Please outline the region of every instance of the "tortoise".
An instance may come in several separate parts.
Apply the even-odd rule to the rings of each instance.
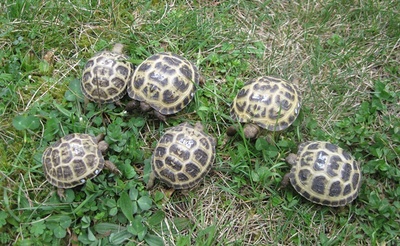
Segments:
[[[232,119],[246,124],[243,130],[246,138],[256,138],[259,134],[262,128],[271,131],[280,131],[289,127],[295,120],[299,113],[301,105],[301,97],[300,92],[297,86],[282,79],[269,76],[265,76],[252,79],[245,83],[241,90],[237,94],[231,106],[230,114]],[[236,134],[236,128],[233,126],[226,131],[229,136]]]
[[[103,51],[96,54],[88,60],[84,67],[81,84],[82,91],[86,98],[93,102],[102,103],[110,103],[119,101],[126,93],[126,88],[134,69],[133,65],[128,60],[128,56],[122,54],[123,44],[117,43],[111,51]]]
[[[144,112],[152,110],[159,119],[165,121],[167,115],[176,114],[188,105],[192,100],[195,94],[196,86],[200,81],[200,76],[197,67],[185,58],[181,56],[168,52],[162,52],[151,56],[141,63],[135,71],[127,87],[129,97],[133,99],[126,107],[127,112],[139,107]]]
[[[168,186],[176,190],[189,189],[197,185],[210,170],[215,159],[216,151],[216,139],[204,133],[202,124],[198,121],[194,127],[188,123],[183,123],[168,129],[160,139],[153,153],[151,162],[152,168],[147,185],[147,189],[151,189],[154,185],[156,177]]]
[[[96,137],[88,134],[73,133],[65,136],[60,139],[47,148],[44,152],[42,158],[43,167],[45,176],[49,183],[57,187],[58,187],[58,194],[61,199],[65,199],[64,193],[64,189],[75,187],[83,184],[89,179],[96,177],[104,167],[119,175],[121,173],[113,163],[103,158],[103,153],[108,149],[108,144],[101,140],[105,137],[102,133]]]
[[[359,165],[356,161],[353,156],[338,146],[329,142],[319,141],[309,141],[299,145],[297,154],[290,153],[285,160],[292,165],[291,171],[285,176],[282,182],[283,186],[287,185],[289,181],[297,192],[310,201],[319,204],[334,207],[343,206],[353,201],[358,195],[361,184],[361,173]]]

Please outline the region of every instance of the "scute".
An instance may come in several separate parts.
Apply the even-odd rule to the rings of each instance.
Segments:
[[[358,164],[350,154],[338,146],[328,142],[316,141],[311,141],[300,144],[295,162],[290,172],[289,178],[292,185],[301,195],[312,202],[328,206],[343,206],[353,201],[358,195],[361,184],[361,173]]]
[[[95,177],[104,166],[105,161],[101,152],[97,146],[98,142],[96,138],[87,134],[78,134],[76,133],[67,135],[56,142],[45,150],[43,154],[42,159],[44,173],[48,181],[53,185],[60,188],[71,188],[82,184],[82,180],[86,180]]]
[[[232,119],[244,123],[254,123],[261,127],[270,131],[278,131],[283,130],[290,126],[295,120],[299,113],[301,102],[301,97],[300,92],[295,84],[292,84],[284,80],[275,78],[273,77],[266,76],[249,80],[239,92],[232,103],[230,112]]]
[[[214,138],[204,133],[198,125],[194,127],[186,122],[167,130],[158,142],[152,157],[152,169],[154,176],[169,186],[175,189],[187,189],[192,187],[199,183],[202,179],[209,171],[215,159],[215,153],[216,143]]]
[[[174,114],[180,111],[190,103],[194,96],[196,86],[199,82],[199,72],[195,65],[194,65],[186,59],[173,53],[158,53],[148,58],[139,65],[128,84],[127,89],[129,97],[137,101],[144,102],[148,104],[153,109],[164,115]]]
[[[125,94],[127,85],[133,73],[133,65],[128,61],[128,57],[116,51],[103,51],[96,54],[86,62],[82,75],[81,87],[83,93],[90,101],[101,103],[108,103],[115,102],[122,98]]]

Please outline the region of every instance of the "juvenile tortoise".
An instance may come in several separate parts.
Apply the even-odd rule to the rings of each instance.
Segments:
[[[297,192],[310,201],[318,204],[335,207],[342,206],[352,202],[358,195],[361,184],[361,173],[359,165],[350,154],[338,146],[328,142],[318,141],[309,141],[299,145],[297,155],[292,153],[287,156],[286,161],[292,165],[290,173],[286,174],[282,183],[284,187],[289,181]]]
[[[65,199],[64,194],[64,189],[70,188],[84,184],[87,180],[96,177],[104,167],[119,175],[121,173],[113,163],[103,159],[103,153],[108,149],[108,144],[102,140],[104,136],[103,133],[96,137],[86,134],[74,133],[65,136],[57,141],[46,149],[43,154],[42,159],[43,167],[45,176],[49,183],[57,187],[58,187],[58,194],[60,198]]]
[[[193,187],[201,181],[204,176],[208,173],[215,159],[216,151],[216,139],[203,132],[203,126],[198,122],[194,127],[188,123],[183,123],[177,126],[173,127],[166,131],[159,141],[153,153],[151,164],[152,166],[152,171],[148,180],[147,189],[151,189],[154,184],[155,178],[159,179],[170,187],[177,189],[188,189]]]
[[[140,105],[141,110],[145,112],[153,109],[156,116],[161,120],[165,121],[167,115],[176,114],[189,104],[192,100],[195,94],[196,86],[200,80],[200,76],[197,67],[192,63],[183,57],[172,53],[163,52],[151,56],[140,64],[135,71],[127,87],[129,97],[134,100],[126,106],[127,111],[131,111]]]
[[[81,85],[83,94],[91,101],[99,103],[107,103],[116,102],[122,98],[126,93],[126,88],[134,69],[132,64],[128,60],[128,56],[122,54],[123,44],[117,43],[111,51],[103,51],[96,54],[88,60],[83,70]]]
[[[260,132],[262,128],[271,131],[280,131],[285,129],[291,125],[295,120],[299,113],[301,105],[301,97],[300,92],[297,86],[282,79],[266,76],[249,80],[237,94],[231,106],[230,114],[232,119],[246,124],[244,128],[244,134],[246,138],[255,138]],[[236,127],[232,126],[226,131],[229,136],[236,134]]]

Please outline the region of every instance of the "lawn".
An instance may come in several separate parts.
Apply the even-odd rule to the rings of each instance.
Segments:
[[[223,1],[79,1],[4,0],[0,7],[0,245],[307,245],[400,245],[400,0],[342,1],[256,1],[231,0]],[[112,48],[115,43],[122,43],[131,63],[137,65],[155,53],[169,51],[185,57],[197,66],[205,81],[197,89],[194,100],[184,110],[162,122],[152,115],[135,111],[128,114],[123,107],[130,99],[125,96],[119,104],[85,103],[80,87],[83,68],[87,60],[99,51]],[[350,152],[360,164],[363,179],[359,195],[351,204],[337,209],[310,203],[290,187],[281,188],[281,179],[291,168],[284,160],[288,154],[297,151],[298,144],[310,140],[329,141]],[[158,140],[169,127],[185,122],[193,123],[202,122],[207,133],[217,138],[217,155],[211,171],[198,186],[188,191],[173,191],[158,181],[151,191],[145,190],[151,168],[150,159]],[[234,137],[227,137],[226,129],[235,123],[230,116],[230,103],[247,80],[266,75],[274,76],[298,84],[302,95],[302,106],[299,116],[292,126],[280,132],[266,132],[256,140],[245,139],[241,130]],[[66,200],[59,200],[56,188],[47,182],[43,172],[41,157],[48,146],[69,133],[103,134],[110,148],[104,158],[113,161],[123,174],[119,176],[105,170],[84,185],[66,191]]]

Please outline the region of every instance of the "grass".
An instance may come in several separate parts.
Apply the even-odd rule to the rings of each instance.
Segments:
[[[53,1],[6,1],[0,4],[0,116],[0,208],[0,243],[4,245],[120,245],[290,245],[399,245],[400,175],[400,3],[396,1],[267,1],[110,1],[71,1],[64,3]],[[186,57],[198,66],[206,81],[197,91],[195,101],[179,115],[169,118],[167,126],[150,116],[137,114],[126,115],[118,105],[84,105],[79,86],[82,68],[91,55],[103,49],[110,48],[115,41],[124,43],[126,53],[136,65],[155,52],[171,51]],[[363,179],[360,195],[352,204],[340,209],[319,206],[306,201],[292,189],[280,189],[280,181],[289,168],[283,159],[288,153],[296,151],[298,144],[308,140],[321,140],[333,142],[350,151],[361,164]],[[226,128],[232,124],[229,115],[229,105],[244,82],[251,78],[264,75],[272,75],[298,81],[304,98],[299,119],[287,131],[272,135],[273,145],[263,138],[250,142],[239,135],[230,139],[225,138]],[[193,122],[202,120],[207,132],[218,138],[218,155],[212,171],[201,185],[185,194],[173,193],[159,185],[149,193],[145,188],[150,168],[149,161],[154,147],[165,128],[183,121]],[[52,186],[46,181],[42,171],[41,156],[47,146],[61,137],[71,132],[104,133],[111,148],[106,156],[120,168],[124,175],[117,177],[105,171],[82,187],[66,190],[67,202],[61,202]]]

